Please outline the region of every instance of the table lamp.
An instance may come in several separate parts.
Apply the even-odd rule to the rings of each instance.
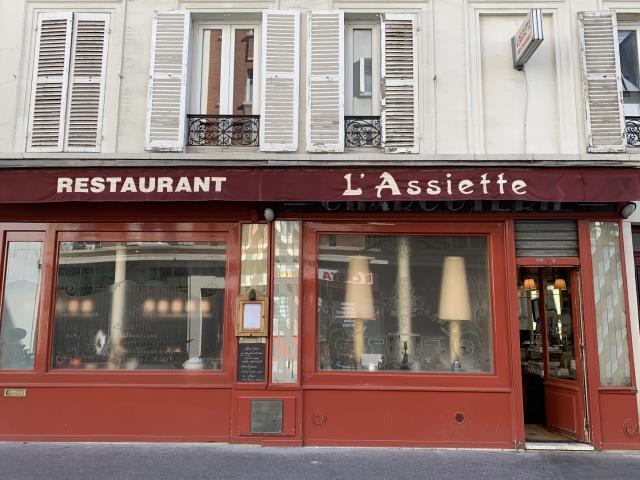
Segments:
[[[469,294],[464,258],[459,256],[446,256],[444,262],[441,286],[439,309],[439,318],[449,322],[450,342],[450,357],[452,370],[457,371],[461,370],[460,360],[461,352],[461,322],[471,320],[471,314]]]
[[[346,303],[351,306],[351,310],[348,315],[354,320],[354,356],[357,368],[360,367],[364,341],[363,334],[363,322],[376,319],[373,301],[372,285],[370,281],[368,257],[362,256],[351,256],[349,262],[346,295]]]

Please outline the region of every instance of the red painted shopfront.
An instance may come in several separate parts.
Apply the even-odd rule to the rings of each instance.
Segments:
[[[634,366],[632,360],[619,209],[622,203],[640,197],[640,179],[634,171],[582,169],[417,169],[409,170],[354,169],[206,170],[67,169],[0,172],[1,301],[0,349],[0,438],[25,440],[204,441],[290,445],[399,445],[456,447],[521,448],[537,434],[528,424],[542,424],[546,433],[607,449],[640,447]]]

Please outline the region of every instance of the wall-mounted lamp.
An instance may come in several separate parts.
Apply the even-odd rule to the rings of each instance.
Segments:
[[[634,213],[636,209],[636,205],[635,202],[629,202],[624,205],[620,211],[620,215],[625,219],[630,217]]]
[[[264,211],[264,219],[268,222],[272,222],[275,218],[275,211],[271,208],[265,208]]]
[[[524,281],[523,285],[525,290],[535,290],[537,287],[534,278],[526,278]]]

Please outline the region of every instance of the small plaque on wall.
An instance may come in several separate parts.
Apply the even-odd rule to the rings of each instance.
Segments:
[[[265,378],[265,343],[238,343],[237,378],[238,382],[264,382]]]
[[[251,423],[250,427],[251,433],[258,434],[283,434],[283,400],[251,400]]]

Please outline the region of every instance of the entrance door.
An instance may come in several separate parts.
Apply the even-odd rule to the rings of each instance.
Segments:
[[[525,299],[526,308],[521,310],[520,318],[524,396],[525,400],[525,422],[530,423],[526,416],[535,417],[544,422],[546,430],[581,442],[588,441],[585,429],[585,411],[583,365],[581,354],[581,333],[579,291],[577,270],[573,268],[555,268],[521,268],[519,272],[521,297]],[[536,406],[542,400],[543,406]]]

